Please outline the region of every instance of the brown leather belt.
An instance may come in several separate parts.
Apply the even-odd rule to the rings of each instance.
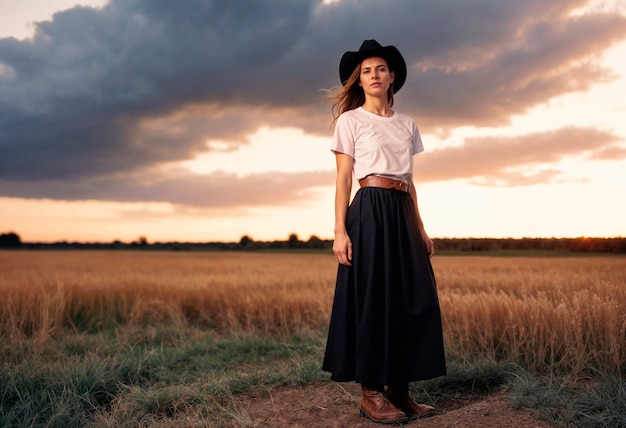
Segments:
[[[395,180],[390,178],[374,175],[370,175],[360,180],[359,181],[360,187],[378,187],[388,189],[394,189],[408,193],[409,187],[408,183],[400,180]]]

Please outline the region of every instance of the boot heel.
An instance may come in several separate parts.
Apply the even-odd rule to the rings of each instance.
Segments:
[[[359,408],[359,416],[377,423],[384,424],[390,424],[394,425],[399,424],[403,424],[407,423],[410,419],[406,417],[395,419],[386,420],[382,419],[376,419],[374,418],[364,410],[361,408]]]

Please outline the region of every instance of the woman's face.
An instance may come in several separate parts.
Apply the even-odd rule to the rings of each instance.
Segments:
[[[389,70],[387,63],[382,57],[371,57],[366,59],[361,63],[360,80],[359,84],[363,89],[366,95],[375,96],[386,96],[388,90],[394,79],[394,73]]]

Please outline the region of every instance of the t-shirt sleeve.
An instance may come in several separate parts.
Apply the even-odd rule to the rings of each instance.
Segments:
[[[335,128],[331,145],[331,150],[335,153],[341,153],[346,154],[354,158],[354,131],[346,115],[340,115],[335,124]]]
[[[424,149],[420,133],[414,121],[413,124],[413,140],[412,155],[414,155],[420,153],[424,151]]]

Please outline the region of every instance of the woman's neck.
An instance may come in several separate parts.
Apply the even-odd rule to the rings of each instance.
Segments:
[[[371,99],[373,98],[368,98],[361,107],[365,110],[369,112],[380,116],[387,117],[391,117],[394,113],[389,104],[386,100],[382,100],[377,98]]]

